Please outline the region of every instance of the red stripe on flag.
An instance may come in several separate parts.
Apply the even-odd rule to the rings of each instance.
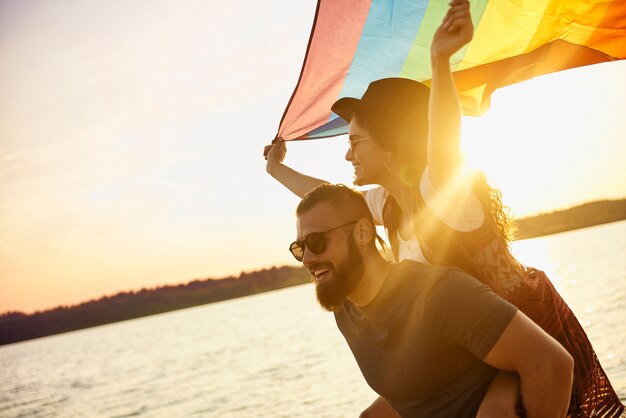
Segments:
[[[340,93],[361,37],[361,34],[369,12],[371,1],[340,0],[328,1],[319,0],[312,31],[299,80],[281,120],[277,136],[286,140],[296,139],[305,135],[310,131],[328,122],[331,113],[330,108]],[[294,132],[285,131],[285,127],[299,126]],[[296,94],[301,98],[308,97],[308,101],[299,100],[294,102]],[[343,72],[337,75],[337,68],[344,68]]]

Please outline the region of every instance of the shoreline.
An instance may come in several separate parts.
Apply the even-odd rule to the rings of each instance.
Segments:
[[[153,315],[200,305],[232,299],[303,284],[310,282],[309,272],[302,266],[282,266],[239,274],[239,278],[234,276],[218,279],[210,278],[174,285],[166,285],[155,288],[124,292],[71,306],[60,306],[50,309],[29,314],[14,311],[0,314],[0,346],[27,340]],[[516,240],[528,239],[620,221],[626,219],[626,199],[592,202],[567,209],[523,218],[515,221],[517,228]]]

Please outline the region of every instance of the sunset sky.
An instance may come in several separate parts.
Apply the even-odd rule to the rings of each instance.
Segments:
[[[0,3],[0,313],[9,310],[31,311],[79,302],[117,292],[211,277],[219,278],[270,266],[295,263],[287,249],[295,234],[294,208],[299,200],[266,174],[261,150],[274,136],[284,109],[297,81],[317,2],[280,0],[231,2],[82,0],[33,1],[5,0]],[[626,107],[626,62],[614,62],[557,73],[502,89],[494,94],[491,109],[484,117],[464,119],[463,145],[470,163],[484,170],[502,192],[515,217],[552,210],[592,200],[626,197],[626,125],[623,120]],[[333,182],[351,183],[351,166],[344,161],[346,137],[288,144],[287,163],[297,169]]]

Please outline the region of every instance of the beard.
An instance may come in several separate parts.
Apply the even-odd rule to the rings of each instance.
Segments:
[[[322,308],[328,311],[336,311],[347,298],[349,294],[355,290],[361,279],[365,269],[363,259],[355,242],[354,237],[350,237],[348,244],[348,256],[339,264],[333,268],[334,272],[334,277],[330,280],[320,283],[316,283],[316,293],[318,301]]]

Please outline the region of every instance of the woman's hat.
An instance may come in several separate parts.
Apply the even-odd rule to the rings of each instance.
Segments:
[[[331,110],[349,123],[354,115],[361,115],[369,119],[381,123],[395,124],[399,123],[420,124],[427,124],[428,118],[428,105],[430,88],[414,80],[403,78],[387,78],[371,82],[361,99],[347,97],[339,99],[332,105]]]

